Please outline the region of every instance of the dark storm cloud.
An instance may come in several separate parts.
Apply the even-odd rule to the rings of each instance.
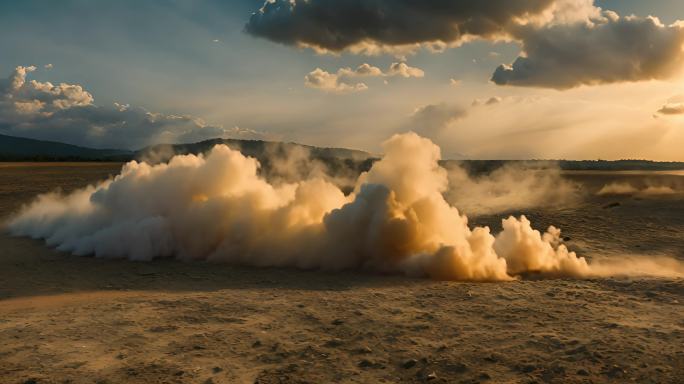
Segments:
[[[590,85],[669,78],[684,66],[684,26],[680,24],[668,26],[663,25],[655,18],[619,17],[611,11],[605,19],[592,24],[578,23],[567,25],[554,25],[539,29],[523,27],[512,34],[522,41],[524,54],[517,58],[511,66],[501,65],[493,74],[492,81],[499,85],[534,86],[561,89],[566,89],[582,85]]]
[[[462,1],[442,0],[276,0],[266,2],[262,9],[253,15],[246,26],[247,33],[287,45],[304,45],[323,50],[340,51],[364,43],[386,46],[395,46],[433,42],[456,43],[466,36],[490,37],[504,34],[508,25],[515,19],[539,14],[553,4],[555,0],[490,0],[486,1],[468,0]]]
[[[63,84],[55,85],[49,82],[28,81],[27,76],[37,68],[20,66],[7,78],[0,80],[0,133],[25,137],[58,141],[87,146],[137,149],[146,145],[160,143],[194,142],[209,138],[232,136],[253,138],[257,133],[237,128],[226,129],[220,126],[209,125],[200,119],[187,115],[174,115],[150,112],[143,108],[119,104],[111,106],[99,106],[95,104],[92,95],[79,85]]]
[[[617,13],[596,7],[594,0],[495,0],[485,1],[463,0],[269,0],[250,20],[245,28],[248,33],[287,45],[307,46],[320,51],[367,53],[389,52],[415,49],[419,45],[442,48],[456,45],[471,38],[495,39],[505,38],[520,42],[523,53],[510,65],[502,65],[495,70],[491,80],[498,85],[530,86],[563,89],[579,86],[670,78],[684,65],[684,22],[666,26],[654,17],[620,17]]]

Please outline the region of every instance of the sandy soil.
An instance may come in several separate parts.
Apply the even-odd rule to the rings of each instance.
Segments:
[[[650,279],[552,280],[489,284],[442,282],[353,273],[332,274],[278,269],[259,269],[169,261],[145,263],[73,257],[47,249],[38,241],[0,235],[0,383],[396,383],[400,382],[495,383],[681,383],[684,376],[684,280]],[[653,253],[684,257],[684,203],[675,197],[660,199],[595,198],[578,208],[530,212],[542,225],[559,224],[572,238],[572,245],[586,254]],[[58,187],[68,190],[116,172],[119,164],[77,165],[36,165],[0,167],[0,217],[11,213],[35,194]],[[479,223],[497,223],[494,216],[474,219]],[[604,180],[590,179],[586,188],[595,188]],[[602,208],[613,201],[621,204],[615,208]]]

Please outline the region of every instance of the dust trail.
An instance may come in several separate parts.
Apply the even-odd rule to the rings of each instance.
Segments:
[[[566,207],[571,206],[581,200],[580,187],[576,184],[561,177],[560,167],[549,165],[544,168],[536,168],[520,164],[507,164],[486,175],[475,177],[470,176],[466,170],[456,163],[448,168],[449,183],[450,187],[446,195],[447,200],[469,214],[488,214],[536,207],[561,206]]]
[[[495,237],[487,227],[469,228],[467,217],[443,198],[450,185],[447,171],[439,165],[440,149],[430,141],[412,133],[394,136],[384,143],[385,156],[359,177],[351,194],[346,196],[336,185],[314,173],[302,181],[271,184],[258,174],[259,162],[221,144],[207,154],[174,156],[167,164],[128,163],[115,179],[67,195],[49,194],[41,196],[8,223],[11,234],[45,239],[48,245],[78,255],[139,260],[169,257],[190,260],[205,260],[255,266],[292,266],[305,269],[344,270],[367,270],[451,280],[506,281],[528,273],[551,277],[581,277],[606,275],[607,266],[591,264],[562,245],[559,230],[552,227],[544,233],[534,230],[525,216],[502,220],[503,230]],[[621,274],[637,275],[640,271],[621,265]],[[663,265],[665,275],[671,271]]]
[[[621,182],[614,182],[616,183],[605,184],[596,194],[599,196],[618,196],[623,195],[627,196],[648,197],[653,197],[674,195],[680,192],[671,186],[667,185],[648,185],[640,188],[629,183]]]
[[[675,278],[684,278],[684,263],[672,258],[664,256],[628,255],[624,255],[618,258],[609,257],[598,259],[592,263],[592,275],[596,277],[624,277],[633,276]]]

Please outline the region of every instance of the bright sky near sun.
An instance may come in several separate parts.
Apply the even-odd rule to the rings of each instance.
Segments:
[[[414,131],[437,142],[447,158],[647,158],[661,160],[684,160],[684,21],[684,2],[677,0],[495,0],[487,1],[321,0],[175,0],[153,1],[127,0],[1,1],[0,7],[0,133],[98,147],[137,148],[153,143],[196,141],[217,136],[295,141],[311,145],[342,146],[378,152],[380,143],[395,132]]]

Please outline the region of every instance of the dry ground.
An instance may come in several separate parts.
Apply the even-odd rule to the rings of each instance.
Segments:
[[[222,265],[168,261],[143,263],[75,257],[50,250],[37,241],[0,235],[0,383],[397,383],[401,382],[494,383],[681,383],[684,377],[684,280],[651,279],[552,280],[489,284],[441,282],[354,273],[330,274],[290,270],[241,268]],[[584,250],[667,242],[662,249],[681,258],[682,202],[669,201],[642,211],[643,201],[625,200],[615,213],[591,206],[573,212],[533,213],[542,221],[560,220],[574,236],[588,237],[577,245]],[[0,216],[6,216],[36,194],[59,186],[68,190],[117,172],[118,164],[0,166]],[[599,231],[592,237],[587,221],[599,228],[612,220],[627,220],[631,214],[638,225],[626,223],[619,233]],[[646,224],[666,229],[659,242]]]

